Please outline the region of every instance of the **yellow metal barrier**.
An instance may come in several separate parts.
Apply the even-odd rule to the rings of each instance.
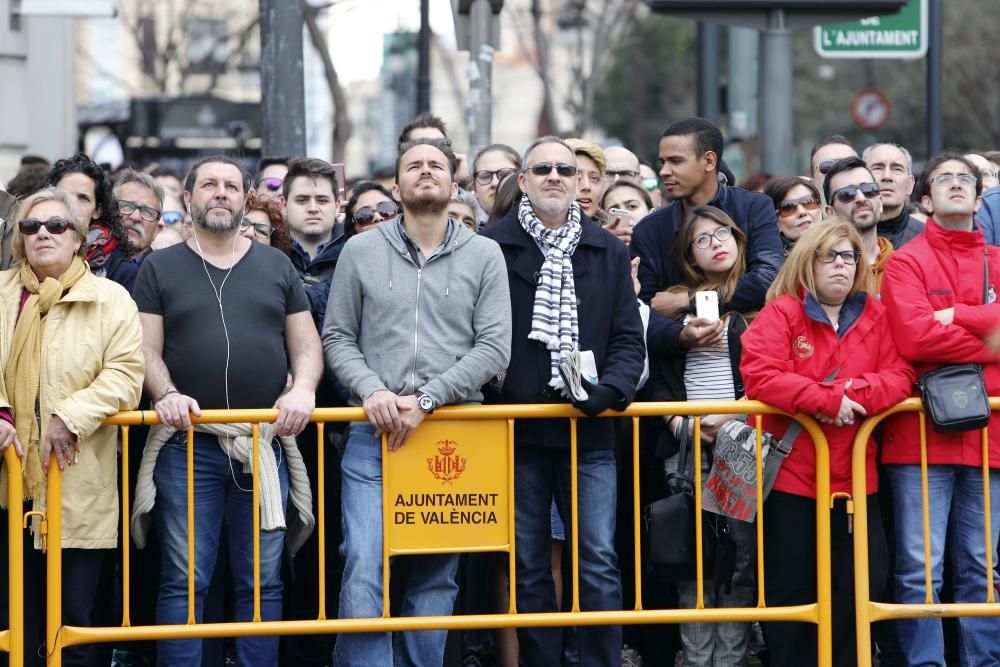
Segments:
[[[570,458],[572,470],[576,470],[577,453],[576,424],[580,413],[568,405],[463,406],[439,409],[427,417],[428,423],[457,420],[492,421],[505,425],[507,435],[502,444],[509,454],[507,476],[510,490],[504,511],[509,513],[507,543],[484,548],[457,548],[449,552],[485,550],[509,552],[511,582],[509,613],[437,617],[388,617],[388,567],[385,572],[383,617],[368,619],[325,619],[325,475],[329,473],[324,464],[323,423],[365,420],[364,411],[358,408],[316,409],[310,420],[318,424],[317,467],[319,552],[319,615],[315,620],[262,621],[260,617],[259,538],[258,423],[275,421],[277,410],[204,411],[196,423],[253,423],[254,518],[253,531],[255,596],[252,622],[195,624],[193,564],[194,560],[193,431],[188,431],[188,555],[189,559],[188,618],[185,625],[133,626],[130,621],[128,464],[130,453],[128,426],[159,423],[155,411],[121,413],[104,423],[122,427],[123,531],[122,539],[123,597],[122,627],[78,627],[62,625],[61,598],[61,509],[61,474],[55,465],[49,472],[47,646],[51,665],[60,667],[64,647],[98,642],[357,632],[387,632],[415,630],[707,622],[795,621],[817,624],[819,666],[831,665],[832,653],[830,570],[829,451],[822,430],[810,416],[795,415],[816,446],[817,602],[789,607],[767,607],[764,599],[763,512],[757,512],[758,596],[756,607],[704,609],[702,549],[696,549],[697,601],[695,609],[644,610],[642,599],[642,580],[639,471],[639,417],[695,416],[695,479],[701,480],[700,415],[735,413],[756,415],[757,438],[757,498],[762,497],[761,415],[785,413],[756,401],[715,402],[636,403],[623,413],[605,413],[604,417],[631,417],[633,430],[633,519],[636,599],[632,610],[581,611],[579,602],[578,491],[575,472],[571,482],[571,511],[573,599],[571,612],[516,613],[513,481],[513,424],[516,419],[569,418],[571,437]],[[702,542],[701,492],[695,494],[696,540]],[[396,550],[392,553],[441,553],[445,549]],[[388,503],[383,502],[383,531],[390,525]],[[388,564],[391,544],[383,539],[383,562]],[[389,454],[383,439],[383,472],[385,476]]]
[[[937,618],[985,616],[1000,616],[1000,606],[995,604],[994,559],[997,545],[991,541],[988,441],[988,428],[982,428],[982,462],[985,520],[986,561],[987,603],[935,603],[933,599],[926,431],[926,418],[920,398],[909,398],[883,413],[867,418],[860,427],[853,444],[852,457],[852,490],[855,499],[854,532],[855,600],[858,665],[864,667],[871,665],[871,623],[884,620],[929,617]],[[889,417],[904,412],[918,412],[920,423],[921,482],[923,525],[925,581],[925,602],[921,604],[896,604],[871,601],[869,589],[868,532],[867,503],[856,500],[866,497],[866,458],[867,442],[877,426]],[[992,410],[1000,409],[1000,397],[994,397],[989,399]],[[887,535],[887,539],[895,539],[894,535]]]
[[[24,663],[24,652],[23,569],[23,525],[22,476],[20,460],[11,445],[3,453],[3,459],[8,471],[8,496],[7,500],[8,532],[8,572],[0,575],[8,577],[8,610],[9,628],[0,631],[0,650],[9,654],[9,665],[19,667]]]

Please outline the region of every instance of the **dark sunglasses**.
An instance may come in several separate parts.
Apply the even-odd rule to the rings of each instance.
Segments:
[[[504,168],[492,171],[488,170],[480,170],[474,173],[476,183],[482,186],[489,185],[493,180],[495,175],[499,183],[501,181],[516,170],[512,168]]]
[[[818,164],[817,168],[820,173],[824,175],[828,174],[839,160],[825,160]]]
[[[245,229],[252,226],[256,235],[267,238],[270,238],[274,232],[274,228],[270,225],[266,223],[253,223],[244,218],[240,223],[240,228]]]
[[[832,196],[842,203],[847,204],[854,200],[858,191],[862,193],[865,198],[871,199],[879,195],[880,189],[877,183],[870,182],[857,185],[850,185],[836,190]]]
[[[846,265],[856,265],[860,259],[861,255],[861,251],[837,251],[831,250],[824,252],[817,250],[815,255],[817,260],[823,263],[833,264],[839,256]]]
[[[270,192],[275,192],[282,188],[283,184],[283,179],[273,177],[269,178],[264,178],[261,182]]]
[[[398,214],[398,208],[392,201],[383,201],[378,203],[375,207],[363,207],[353,212],[353,219],[356,226],[366,226],[372,224],[377,213],[383,220],[394,217]]]
[[[40,220],[32,218],[24,219],[19,222],[19,227],[22,234],[27,235],[36,235],[43,225],[50,234],[61,234],[73,226],[72,221],[64,218],[54,217],[47,220]]]
[[[820,205],[818,201],[811,195],[807,195],[796,199],[786,200],[780,203],[777,210],[779,217],[788,217],[795,214],[800,205],[807,211],[813,211],[818,209]]]
[[[554,168],[560,177],[567,178],[575,176],[578,170],[576,166],[563,163],[554,164],[547,162],[540,162],[527,169],[536,176],[548,176]]]
[[[181,211],[162,211],[161,218],[164,223],[168,225],[172,225],[180,222],[183,217]]]

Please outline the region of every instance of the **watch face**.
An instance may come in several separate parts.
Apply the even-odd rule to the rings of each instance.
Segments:
[[[425,411],[429,411],[433,409],[433,401],[428,395],[424,395],[419,398],[418,404],[421,409]]]

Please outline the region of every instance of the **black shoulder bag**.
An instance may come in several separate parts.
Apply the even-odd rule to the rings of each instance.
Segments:
[[[983,369],[979,363],[949,364],[922,374],[917,382],[926,414],[930,417],[936,431],[941,432],[967,431],[981,429],[987,425],[991,414],[988,395],[986,390]],[[987,257],[984,252],[984,279],[982,303],[987,303],[989,279]]]

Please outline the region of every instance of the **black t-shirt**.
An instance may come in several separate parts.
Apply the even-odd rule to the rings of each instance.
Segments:
[[[202,260],[185,242],[152,253],[142,264],[133,293],[139,312],[162,315],[164,332],[163,360],[178,391],[194,398],[202,409],[226,409],[227,339],[228,333],[228,408],[271,408],[284,388],[289,365],[284,336],[286,315],[309,310],[309,304],[297,273],[289,259],[277,249],[255,243],[234,266],[230,274]],[[221,286],[223,319],[217,294]]]

